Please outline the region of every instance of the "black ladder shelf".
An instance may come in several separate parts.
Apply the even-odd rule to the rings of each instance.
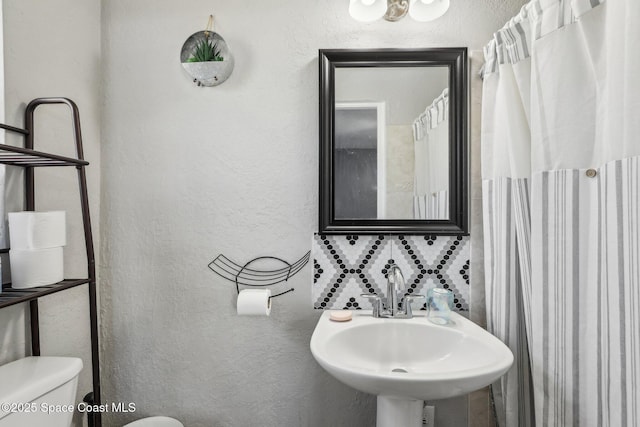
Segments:
[[[25,289],[15,289],[3,286],[0,296],[0,309],[16,304],[29,302],[32,356],[40,356],[40,345],[38,307],[38,299],[47,295],[82,285],[87,284],[89,293],[89,307],[91,340],[93,391],[85,396],[84,401],[92,405],[101,405],[99,355],[97,310],[95,260],[91,228],[85,166],[90,165],[84,158],[78,106],[69,98],[37,98],[30,102],[25,109],[25,129],[18,128],[0,123],[0,128],[25,136],[25,149],[0,143],[0,164],[23,167],[25,171],[25,207],[27,211],[35,211],[35,190],[34,167],[57,167],[72,166],[77,169],[87,260],[87,278],[77,279],[66,279],[61,282],[45,286]],[[38,106],[62,103],[71,109],[77,158],[64,157],[34,150],[34,112]],[[101,414],[97,412],[88,413],[89,427],[101,427]],[[6,248],[0,252],[9,252]]]

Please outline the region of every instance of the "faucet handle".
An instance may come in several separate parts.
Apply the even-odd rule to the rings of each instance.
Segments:
[[[403,299],[403,307],[407,318],[411,318],[413,316],[412,311],[411,302],[412,302],[417,299],[423,299],[426,297],[423,295],[419,295],[405,294],[404,298]]]
[[[373,317],[376,318],[380,317],[380,314],[382,305],[382,301],[380,296],[376,294],[366,294],[364,293],[360,296],[367,299],[371,302],[373,309]]]

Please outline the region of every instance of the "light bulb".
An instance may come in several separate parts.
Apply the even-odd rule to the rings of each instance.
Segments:
[[[355,20],[363,22],[371,22],[379,19],[383,17],[387,10],[387,0],[350,0],[349,11],[350,14]]]
[[[450,4],[450,0],[411,0],[409,14],[413,19],[422,22],[432,21],[444,15],[448,9]]]

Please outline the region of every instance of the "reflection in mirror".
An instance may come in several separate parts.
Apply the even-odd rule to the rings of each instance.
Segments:
[[[413,203],[415,219],[449,219],[449,193],[448,188],[449,166],[449,123],[448,119],[449,111],[448,88],[445,88],[442,92],[413,123],[413,134],[415,165],[414,178],[414,196]]]
[[[466,88],[466,48],[436,48],[430,49],[320,50],[320,180],[319,233],[324,234],[467,234],[467,199]]]
[[[341,68],[335,69],[335,151],[334,156],[335,178],[335,219],[448,219],[448,67],[420,67]]]
[[[385,159],[385,102],[338,102],[335,108],[335,146],[334,159],[336,190],[335,195],[335,216],[339,219],[368,218],[385,218],[385,190],[386,186]]]

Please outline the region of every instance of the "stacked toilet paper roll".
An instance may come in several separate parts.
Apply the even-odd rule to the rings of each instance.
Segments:
[[[66,244],[66,216],[64,211],[37,212],[28,211],[9,213],[10,260],[12,283],[12,288],[28,288],[47,285],[62,281],[64,276],[64,269],[63,248]]]

